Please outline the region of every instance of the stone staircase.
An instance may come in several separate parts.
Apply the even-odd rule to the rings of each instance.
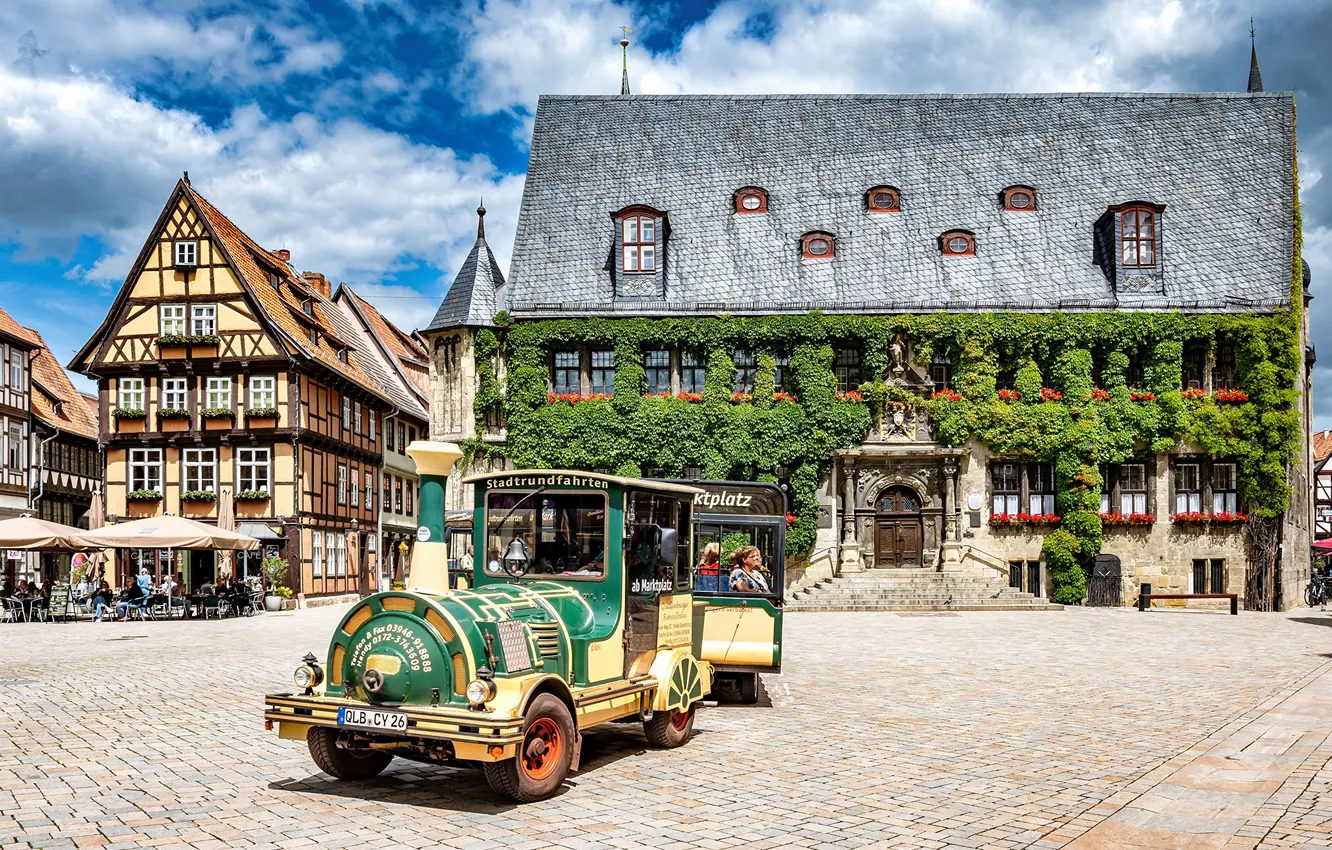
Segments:
[[[848,573],[816,584],[793,595],[784,606],[789,611],[1057,611],[1063,607],[1010,587],[1000,573],[988,567],[969,565],[942,571],[931,569],[880,569]]]

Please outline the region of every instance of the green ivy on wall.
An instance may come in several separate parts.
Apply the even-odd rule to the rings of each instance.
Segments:
[[[807,555],[817,536],[818,482],[830,473],[835,449],[860,446],[876,413],[893,404],[917,404],[929,408],[941,443],[957,447],[975,439],[997,454],[1053,463],[1059,483],[1060,528],[1047,535],[1043,549],[1059,601],[1077,603],[1085,594],[1087,565],[1101,549],[1101,467],[1191,442],[1213,457],[1235,459],[1241,472],[1241,499],[1257,522],[1279,517],[1290,501],[1285,469],[1299,458],[1301,441],[1295,389],[1302,365],[1296,312],[1267,315],[1197,315],[1141,313],[935,314],[878,317],[810,315],[747,318],[567,319],[521,322],[477,333],[478,391],[475,408],[480,428],[489,414],[503,408],[509,431],[502,451],[515,466],[601,469],[628,476],[658,468],[675,477],[694,465],[708,478],[756,477],[773,481],[776,470],[785,469],[796,523],[787,535],[788,555]],[[928,364],[936,354],[950,359],[957,398],[925,399],[876,377],[861,386],[864,402],[837,399],[833,346],[860,346],[864,375],[887,375],[890,344],[900,331],[912,342],[916,363]],[[548,398],[549,365],[553,351],[584,346],[614,350],[615,390],[613,398],[572,403]],[[1235,346],[1238,385],[1247,393],[1248,402],[1227,403],[1181,395],[1182,356],[1187,344],[1215,345],[1220,339]],[[707,353],[707,375],[700,402],[647,396],[643,352],[658,346]],[[753,401],[732,403],[735,373],[731,355],[739,347],[758,353]],[[796,397],[793,403],[774,397],[775,352],[791,356],[785,390]],[[1017,364],[1014,384],[1020,400],[1002,400],[996,386],[1001,365]],[[507,387],[501,387],[490,362],[502,343],[508,360]],[[1128,387],[1129,366],[1135,358],[1142,365],[1143,387]],[[494,449],[474,440],[467,445],[469,459]],[[1059,400],[1041,400],[1042,388],[1059,392]]]

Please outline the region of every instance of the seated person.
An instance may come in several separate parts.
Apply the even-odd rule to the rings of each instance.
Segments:
[[[91,604],[94,614],[94,620],[99,622],[103,620],[103,612],[111,608],[114,600],[114,594],[107,581],[103,580],[91,597]]]
[[[719,591],[720,555],[720,546],[716,541],[708,543],[701,551],[696,569],[696,589],[703,591]]]
[[[126,588],[123,599],[117,606],[117,621],[125,621],[129,608],[141,609],[148,595],[137,581],[131,581]]]
[[[771,592],[767,580],[762,573],[762,554],[756,546],[742,546],[732,554],[733,569],[730,575],[730,583],[732,591],[767,594]]]
[[[18,583],[17,587],[14,593],[14,598],[25,599],[31,595],[32,590],[27,579],[21,579]]]

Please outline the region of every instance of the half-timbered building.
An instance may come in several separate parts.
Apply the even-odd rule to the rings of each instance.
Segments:
[[[322,274],[296,271],[288,251],[264,249],[193,189],[187,177],[178,182],[104,321],[69,367],[99,382],[98,427],[106,460],[106,509],[109,521],[171,513],[215,523],[220,500],[232,500],[240,530],[265,540],[264,554],[288,559],[291,585],[299,597],[324,599],[368,592],[366,533],[376,526],[382,416],[395,405],[380,388],[387,376],[358,341],[357,329],[331,300],[330,284]],[[125,553],[129,567],[159,574],[183,571],[188,588],[215,578],[214,553],[142,550]],[[243,558],[238,569],[253,570],[257,565]]]

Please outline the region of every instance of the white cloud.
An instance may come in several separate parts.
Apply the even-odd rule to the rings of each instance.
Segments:
[[[766,5],[761,35],[755,33],[752,3],[728,0],[684,33],[677,50],[656,56],[631,46],[630,83],[638,93],[775,93],[784,92],[1160,90],[1175,87],[1171,76],[1157,70],[1164,60],[1208,54],[1247,14],[1227,3],[1117,0],[1087,6],[1036,4],[1031,8],[972,0],[829,0],[817,4],[798,0],[780,0]],[[585,0],[556,8],[539,0],[491,0],[472,17],[465,47],[466,66],[457,79],[477,112],[531,111],[538,93],[619,93],[618,25],[634,20],[630,5],[612,0]],[[649,17],[646,29],[661,26]]]
[[[94,234],[113,249],[86,273],[86,280],[118,282],[125,275],[181,171],[190,170],[193,185],[262,245],[291,249],[296,265],[357,283],[379,281],[388,272],[421,262],[440,269],[457,268],[475,237],[475,205],[483,195],[492,213],[488,222],[497,252],[508,253],[523,177],[500,174],[486,157],[461,158],[448,149],[412,143],[401,136],[348,120],[330,124],[304,114],[285,122],[270,119],[253,106],[238,110],[223,127],[213,130],[189,112],[162,109],[98,77],[36,79],[0,69],[0,192],[0,236],[21,245],[29,256],[68,254],[81,234]]]
[[[84,69],[190,76],[199,74],[214,83],[240,84],[279,80],[290,74],[314,72],[338,64],[343,54],[338,42],[321,38],[286,0],[281,0],[259,17],[235,14],[233,4],[211,0],[161,0],[150,5],[103,0],[6,0],[0,4],[0,30],[14,40],[0,54],[0,64],[11,64],[5,54],[13,55],[15,67],[34,73],[49,74]]]

